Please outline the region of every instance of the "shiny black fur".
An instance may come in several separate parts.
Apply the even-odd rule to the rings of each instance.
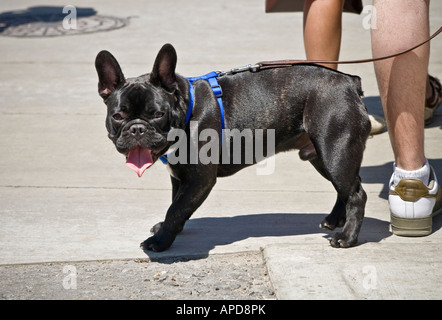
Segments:
[[[356,245],[365,210],[366,194],[362,188],[359,173],[366,141],[370,131],[370,124],[366,110],[361,98],[362,92],[359,78],[316,65],[300,65],[291,67],[271,69],[254,72],[246,72],[220,77],[218,81],[223,91],[226,129],[275,129],[275,153],[298,148],[301,159],[310,161],[322,176],[331,181],[337,192],[337,201],[331,213],[321,223],[322,228],[332,230],[337,227],[343,227],[342,231],[334,234],[329,242],[335,247],[348,247]],[[100,52],[95,60],[99,79],[99,93],[106,103],[108,110],[106,125],[110,138],[120,153],[126,154],[138,144],[151,150],[154,162],[169,149],[173,141],[167,141],[167,134],[173,128],[182,128],[189,134],[189,129],[184,120],[189,101],[189,84],[187,79],[175,73],[177,58],[175,50],[169,43],[159,51],[151,73],[135,78],[125,79],[116,59],[107,51]],[[162,251],[170,247],[186,221],[205,200],[219,177],[231,175],[250,164],[179,164],[170,165],[173,199],[164,221],[152,227],[154,234],[140,245],[147,250]],[[195,81],[195,105],[191,120],[198,121],[198,132],[210,127],[220,133],[220,111],[214,95],[207,81]],[[198,142],[200,148],[207,142]],[[139,136],[134,139],[134,132]]]

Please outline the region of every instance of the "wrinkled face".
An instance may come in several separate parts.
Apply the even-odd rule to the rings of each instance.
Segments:
[[[127,80],[121,87],[116,90],[106,99],[106,103],[108,110],[106,121],[106,126],[109,133],[109,137],[114,143],[119,152],[126,155],[135,147],[140,146],[152,150],[152,154],[159,153],[165,148],[167,148],[167,133],[171,130],[170,122],[171,110],[176,103],[176,99],[174,95],[160,88],[156,87],[147,81],[148,75],[136,78]]]
[[[127,159],[126,164],[140,176],[149,167],[162,155],[166,152],[172,142],[167,141],[168,132],[180,123],[182,110],[179,105],[180,97],[175,75],[176,55],[174,48],[170,45],[165,45],[160,51],[155,62],[152,72],[135,78],[125,79],[118,62],[109,52],[103,51],[98,54],[95,63],[99,79],[98,90],[107,107],[106,127],[108,131],[108,136],[113,142],[119,152],[125,155]]]

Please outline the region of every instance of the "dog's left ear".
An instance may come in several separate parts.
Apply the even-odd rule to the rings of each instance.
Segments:
[[[154,64],[153,69],[150,75],[150,81],[155,85],[161,86],[170,91],[173,89],[176,83],[176,78],[175,71],[177,60],[177,56],[176,52],[174,48],[171,44],[165,44],[160,50],[157,56]]]
[[[95,65],[99,79],[98,88],[99,94],[104,100],[119,86],[125,82],[125,78],[123,74],[120,66],[115,58],[110,52],[103,50],[97,56],[95,61]]]

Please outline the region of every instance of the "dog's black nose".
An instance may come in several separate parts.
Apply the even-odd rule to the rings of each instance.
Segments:
[[[144,125],[140,124],[135,124],[131,126],[129,130],[130,134],[134,136],[137,140],[141,139],[141,138],[144,134],[146,132],[146,128]]]

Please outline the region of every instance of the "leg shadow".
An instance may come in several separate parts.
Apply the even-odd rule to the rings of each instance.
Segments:
[[[310,213],[305,214],[297,213],[290,214],[284,213],[267,213],[263,214],[256,214],[231,217],[199,218],[190,219],[186,224],[184,230],[177,237],[172,245],[167,251],[158,253],[144,250],[151,260],[166,263],[172,263],[176,261],[172,257],[178,257],[188,259],[199,259],[206,258],[211,250],[218,246],[227,245],[250,238],[282,237],[313,234],[323,234],[323,238],[327,238],[336,231],[327,232],[319,228],[319,224],[326,216],[326,214]],[[359,244],[370,242],[378,242],[391,235],[388,222],[372,218],[365,218],[362,227],[359,239]],[[263,246],[265,241],[271,243],[269,239],[263,240]],[[327,239],[324,239],[324,243],[327,243]]]

